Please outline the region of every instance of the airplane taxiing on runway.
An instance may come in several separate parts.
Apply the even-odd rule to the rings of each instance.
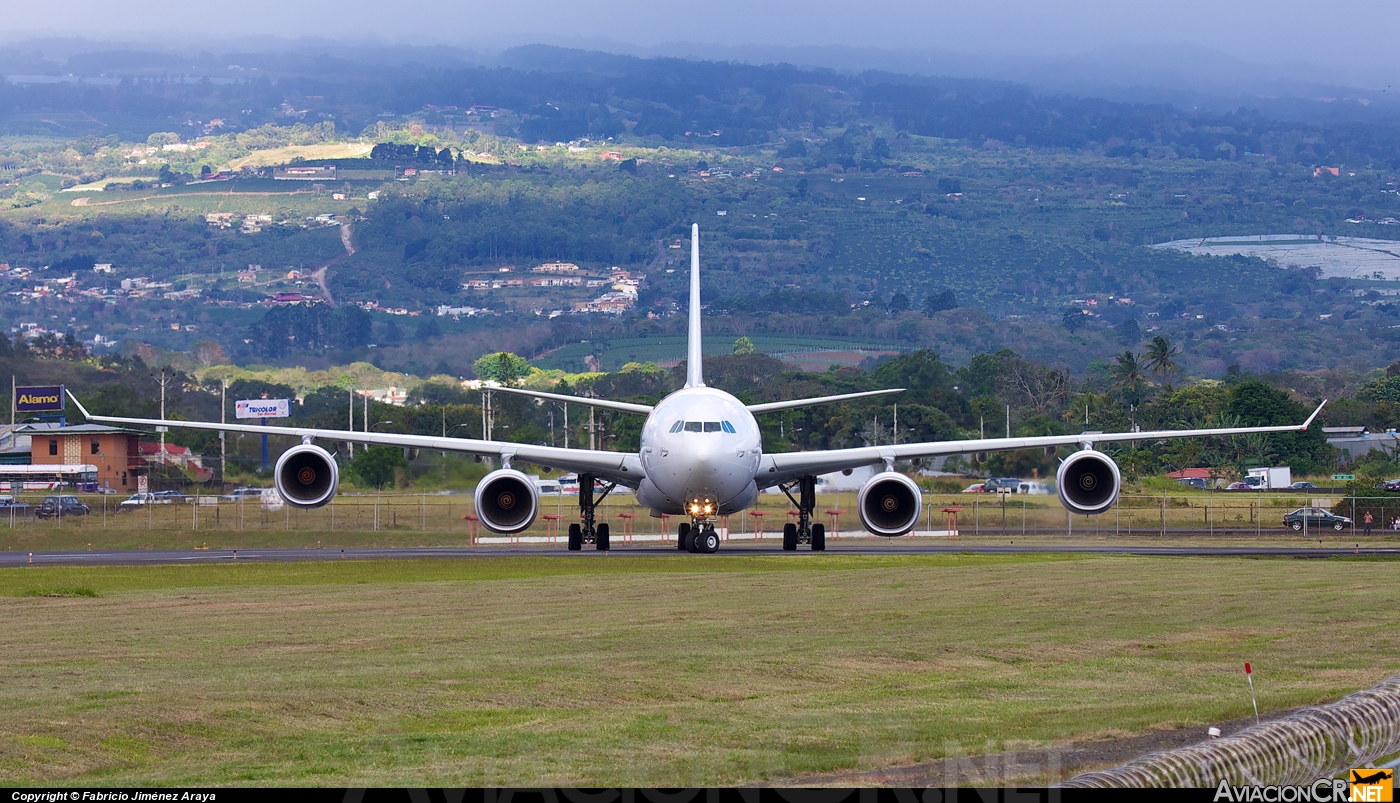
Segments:
[[[294,506],[314,509],[331,501],[338,486],[338,466],[333,455],[313,442],[323,440],[464,453],[500,459],[502,466],[482,479],[475,490],[476,513],[484,527],[498,533],[519,533],[532,525],[540,508],[537,486],[515,466],[526,464],[578,472],[580,522],[569,526],[568,548],[575,551],[590,543],[598,550],[609,549],[608,524],[595,522],[595,506],[615,487],[634,489],[638,502],[654,513],[686,517],[677,530],[679,549],[713,554],[721,543],[713,525],[717,518],[754,506],[761,490],[777,486],[790,498],[800,515],[783,529],[783,549],[791,551],[806,543],[814,552],[825,549],[824,526],[814,521],[816,475],[866,466],[884,466],[858,492],[857,511],[863,527],[876,535],[894,537],[912,532],[920,518],[923,497],[916,482],[894,469],[896,462],[949,455],[1070,446],[1078,450],[1062,460],[1056,476],[1060,502],[1072,513],[1097,514],[1112,508],[1122,482],[1115,461],[1094,446],[1103,443],[1306,430],[1322,406],[1300,425],[1002,438],[897,444],[799,452],[764,453],[756,414],[901,392],[895,389],[747,405],[729,393],[704,385],[702,358],[698,225],[692,228],[686,385],[652,406],[502,387],[492,390],[646,415],[637,454],[460,438],[91,415],[72,397],[86,418],[95,422],[188,428],[299,437],[303,443],[285,451],[276,462],[273,481],[284,500]]]

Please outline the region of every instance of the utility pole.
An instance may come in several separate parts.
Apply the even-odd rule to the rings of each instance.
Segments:
[[[354,432],[354,418],[353,414],[355,390],[352,387],[349,391],[349,407],[348,430]],[[354,453],[354,443],[349,441],[348,448],[348,452],[351,459],[353,459]]]
[[[1011,433],[1010,434],[1009,414],[1009,403],[1006,407],[1006,437],[1010,439]]]
[[[163,422],[166,417],[165,404],[166,406],[166,389],[170,380],[166,375],[166,369],[162,367],[161,376],[159,382],[161,391],[160,406],[160,417]],[[160,459],[163,465],[165,461],[166,449],[166,433],[169,428],[163,425],[158,427],[160,434]]]
[[[892,443],[897,446],[898,442],[898,408],[897,403],[893,405],[893,436]]]
[[[594,412],[595,408],[590,405],[589,412],[590,412],[589,419],[590,450],[596,450],[596,434]]]
[[[222,429],[219,434],[220,444],[220,481],[222,482],[226,476],[226,433]],[[228,382],[226,377],[221,380],[221,424],[226,423],[226,398]]]
[[[568,448],[569,425],[568,422],[568,405],[566,401],[563,406],[563,412],[564,420],[563,418],[564,434],[564,448]]]

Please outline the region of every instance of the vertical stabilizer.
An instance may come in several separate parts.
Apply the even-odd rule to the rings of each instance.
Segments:
[[[700,286],[699,226],[693,223],[691,257],[688,342],[687,357],[687,378],[685,387],[699,387],[704,386],[703,376],[702,353]]]

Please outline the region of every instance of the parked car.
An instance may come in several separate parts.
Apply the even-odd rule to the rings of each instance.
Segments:
[[[992,493],[1007,492],[1016,494],[1022,481],[1017,478],[1002,477],[989,479],[984,484],[984,492]]]
[[[1313,483],[1305,481],[1296,481],[1291,483],[1289,489],[1308,490],[1316,490],[1316,487]]]
[[[168,500],[168,503],[184,503],[189,502],[187,498],[181,491],[175,490],[167,490],[163,491],[157,491],[152,494],[155,498]]]
[[[985,483],[979,482],[970,485],[961,491],[961,493],[986,493]]]
[[[127,499],[122,501],[118,506],[117,511],[118,513],[131,510],[149,505],[172,504],[174,500],[170,497],[161,495],[157,493],[135,493]]]
[[[1302,531],[1305,527],[1305,523],[1308,528],[1330,528],[1338,531],[1342,531],[1352,526],[1352,519],[1334,514],[1321,508],[1309,507],[1297,509],[1285,515],[1283,521],[1285,525],[1296,531]]]
[[[1376,484],[1376,488],[1384,491],[1393,492],[1400,492],[1400,479],[1389,479]]]
[[[1207,489],[1206,481],[1204,478],[1196,477],[1186,477],[1184,478],[1178,478],[1177,481],[1180,484],[1200,489]]]
[[[86,516],[90,512],[88,506],[84,504],[75,496],[46,496],[35,511],[36,516],[43,519],[67,516]]]
[[[264,489],[252,487],[239,487],[222,496],[222,500],[231,501],[250,500],[260,498]]]
[[[1248,483],[1244,482],[1233,482],[1226,486],[1225,490],[1230,491],[1249,491],[1257,489]]]

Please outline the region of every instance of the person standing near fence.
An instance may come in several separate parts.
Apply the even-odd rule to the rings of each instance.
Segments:
[[[1365,515],[1363,520],[1364,522],[1364,534],[1370,537],[1373,523],[1373,514],[1368,511]]]

